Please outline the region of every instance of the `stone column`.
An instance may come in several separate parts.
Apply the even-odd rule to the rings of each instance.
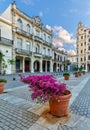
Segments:
[[[40,71],[42,74],[42,59],[40,59]]]
[[[23,70],[23,74],[25,71],[25,57],[23,57],[23,68],[22,66]]]
[[[53,64],[51,59],[50,62],[50,72],[53,72]]]
[[[47,72],[47,60],[45,63],[45,72]]]
[[[31,73],[34,73],[34,60],[32,56],[31,61],[31,67],[30,70],[31,68]]]

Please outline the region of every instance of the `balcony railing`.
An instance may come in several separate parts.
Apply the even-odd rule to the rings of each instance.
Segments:
[[[23,49],[17,48],[15,48],[15,50],[16,52],[26,54],[31,55],[33,53],[31,51]]]
[[[53,56],[43,54],[43,57],[46,58],[47,58],[51,59],[52,57]]]
[[[12,47],[13,44],[13,40],[8,39],[3,37],[0,37],[0,43],[2,43],[6,45],[11,45]]]
[[[22,35],[32,38],[34,36],[32,34],[25,31],[17,27],[16,30],[16,32],[21,34]]]
[[[42,53],[38,52],[33,52],[33,55],[37,57],[42,57]]]
[[[43,42],[41,37],[37,36],[34,37],[36,41]]]
[[[43,40],[43,43],[49,46],[53,45],[49,42],[45,40]]]

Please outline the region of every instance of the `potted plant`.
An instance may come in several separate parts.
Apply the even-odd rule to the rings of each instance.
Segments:
[[[7,81],[5,79],[1,79],[0,77],[0,94],[3,93],[5,84]]]
[[[79,72],[77,71],[75,72],[74,73],[75,77],[78,77],[79,76]]]
[[[65,72],[63,74],[65,80],[69,80],[70,74],[71,73]]]
[[[29,84],[29,88],[33,91],[32,92],[31,96],[32,100],[35,100],[41,103],[47,102],[47,101],[49,102],[50,112],[53,115],[61,117],[62,116],[68,115],[68,106],[71,95],[71,93],[68,89],[67,91],[67,87],[66,84],[62,83],[58,83],[54,78],[52,75],[35,75],[24,77],[22,77],[21,73],[19,76],[21,77],[21,81],[25,83]]]

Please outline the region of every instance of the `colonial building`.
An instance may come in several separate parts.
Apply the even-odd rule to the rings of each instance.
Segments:
[[[67,56],[67,52],[61,51],[54,48],[53,49],[53,72],[62,72],[66,70],[67,70],[67,64],[66,66]]]
[[[4,54],[5,55],[5,59],[7,64],[8,59],[13,59],[15,60],[15,64],[11,66],[12,65],[7,65],[7,74],[12,73],[23,72],[32,72],[30,73],[39,72],[58,72],[66,70],[66,64],[65,62],[67,58],[67,54],[61,51],[57,50],[52,47],[52,31],[51,31],[44,27],[39,16],[31,17],[30,17],[20,10],[17,7],[15,2],[13,2],[13,3],[9,5],[7,9],[1,14],[0,21],[0,53]],[[1,72],[3,69],[2,62],[0,59],[0,68]]]
[[[76,41],[77,47],[77,60],[79,68],[81,66],[83,66],[85,70],[90,71],[90,28],[86,27],[80,22],[78,25],[77,32],[77,36],[75,37],[77,37]]]
[[[68,65],[68,69],[69,71],[73,71],[76,66],[77,68],[78,63],[77,65],[77,55],[68,55],[68,60],[70,64]]]
[[[12,36],[12,23],[9,21],[1,17],[0,18],[0,75],[2,73],[6,73],[10,74],[11,72],[11,67],[8,63],[8,60],[11,59],[12,59],[12,49],[13,45]],[[4,60],[2,60],[1,56],[2,58],[2,55]]]

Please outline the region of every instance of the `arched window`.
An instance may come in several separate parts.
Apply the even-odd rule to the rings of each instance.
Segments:
[[[44,39],[46,42],[46,34],[44,32]]]
[[[17,20],[17,25],[19,29],[22,29],[22,20],[20,19]]]
[[[26,50],[29,51],[30,51],[30,42],[27,41],[26,44]]]
[[[37,53],[40,53],[40,47],[37,43],[35,50]]]
[[[27,33],[30,33],[30,25],[28,23],[26,27]]]

